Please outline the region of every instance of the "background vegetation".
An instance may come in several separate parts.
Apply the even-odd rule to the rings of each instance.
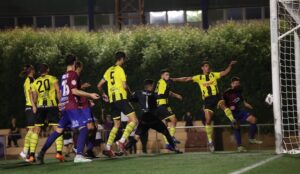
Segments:
[[[96,91],[96,84],[102,77],[105,70],[114,63],[114,53],[119,50],[126,51],[128,58],[125,68],[128,78],[129,84],[133,90],[142,89],[142,83],[145,78],[159,79],[159,70],[163,68],[169,68],[174,76],[188,76],[200,74],[200,63],[206,58],[211,62],[215,71],[223,70],[231,60],[240,61],[229,75],[219,82],[219,86],[222,91],[229,87],[229,81],[232,76],[241,76],[245,98],[254,105],[256,114],[260,121],[264,123],[273,121],[271,108],[264,103],[264,98],[271,90],[271,69],[269,24],[264,22],[238,23],[229,22],[212,28],[206,32],[197,28],[187,27],[169,27],[161,28],[145,26],[119,32],[107,31],[87,33],[89,32],[68,29],[48,30],[35,30],[27,28],[4,31],[0,32],[0,94],[1,98],[0,103],[1,107],[0,112],[1,119],[0,128],[8,127],[8,121],[11,116],[16,116],[21,124],[25,126],[23,84],[24,80],[18,76],[25,63],[31,63],[37,67],[41,63],[45,62],[50,65],[52,74],[58,77],[64,72],[63,57],[67,54],[71,53],[77,56],[86,65],[82,77],[83,81],[90,82],[93,86],[89,91]],[[185,96],[183,102],[171,100],[173,108],[179,119],[186,111],[190,111],[199,119],[202,105],[199,88],[196,84],[189,84],[175,84],[173,90]],[[95,113],[99,118],[100,107],[108,108],[106,104],[97,101],[97,105],[94,109]],[[226,120],[221,113],[218,115],[224,124]]]

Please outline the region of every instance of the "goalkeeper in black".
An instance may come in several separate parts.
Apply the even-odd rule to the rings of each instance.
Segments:
[[[135,138],[130,140],[126,145],[126,149],[128,149],[139,140],[141,136],[147,133],[150,128],[155,130],[158,132],[162,133],[167,139],[169,143],[168,150],[173,151],[177,153],[181,153],[176,147],[175,143],[166,126],[156,115],[157,104],[156,100],[157,100],[156,94],[154,92],[155,84],[153,80],[147,79],[144,82],[144,90],[141,90],[134,92],[130,98],[130,101],[135,102],[137,102],[142,113],[140,119],[140,121],[135,133]]]

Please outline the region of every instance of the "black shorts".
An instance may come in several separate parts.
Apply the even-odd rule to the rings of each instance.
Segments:
[[[35,121],[35,126],[44,126],[46,120],[49,126],[58,125],[59,119],[60,121],[59,111],[58,107],[47,107],[43,108],[38,108],[37,112],[36,123]]]
[[[157,107],[156,114],[158,117],[159,118],[162,120],[167,119],[175,114],[173,113],[172,109],[168,106],[170,105],[161,105]]]
[[[168,128],[166,126],[160,119],[156,117],[157,118],[152,119],[152,121],[148,123],[149,122],[140,122],[136,130],[135,134],[141,136],[147,133],[149,129],[153,129],[157,131],[158,132],[163,133],[167,131],[168,133]]]
[[[35,126],[36,116],[33,112],[32,107],[30,106],[26,106],[25,109],[25,113],[27,121],[27,128],[33,128]]]
[[[134,110],[131,104],[128,100],[121,100],[111,103],[111,114],[113,119],[120,119],[121,117],[121,112],[125,115],[127,116],[132,113],[134,113]]]
[[[216,95],[214,96],[210,96],[204,99],[204,104],[203,109],[207,109],[213,111],[217,108],[219,103],[222,99],[220,95]]]

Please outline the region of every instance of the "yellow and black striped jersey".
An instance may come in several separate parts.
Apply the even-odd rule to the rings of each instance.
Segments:
[[[160,79],[157,84],[155,92],[157,96],[157,104],[158,106],[166,104],[168,104],[168,100],[171,87],[170,82],[172,81],[167,81],[163,79]]]
[[[45,75],[41,76],[34,81],[32,88],[37,94],[37,106],[40,107],[50,107],[57,106],[57,98],[56,94],[55,83],[58,83],[58,81],[56,77],[49,75]]]
[[[32,85],[34,81],[34,78],[32,77],[28,77],[25,79],[24,86],[25,102],[26,102],[25,105],[28,106],[32,106],[32,104],[30,98],[30,92],[32,89]]]
[[[106,70],[105,75],[104,73],[103,79],[107,82],[108,90],[108,94],[110,103],[118,101],[127,99],[127,92],[124,87],[122,82],[126,82],[126,76],[124,71],[122,67],[117,65],[115,65]]]
[[[214,96],[219,94],[219,92],[217,80],[221,78],[220,72],[211,72],[207,75],[201,74],[200,75],[196,75],[192,77],[193,82],[197,83],[199,85],[202,95],[202,99],[204,99],[210,96]]]

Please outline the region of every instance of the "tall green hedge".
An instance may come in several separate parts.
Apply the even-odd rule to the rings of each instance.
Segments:
[[[188,76],[200,73],[200,62],[207,57],[212,63],[214,70],[223,70],[232,59],[239,61],[229,76],[220,81],[219,86],[224,91],[229,85],[230,76],[236,75],[241,77],[245,96],[256,108],[254,112],[262,122],[272,122],[272,109],[264,104],[264,98],[271,90],[270,48],[269,33],[269,24],[265,22],[253,22],[245,24],[229,22],[212,28],[206,32],[196,28],[188,27],[165,27],[161,28],[145,26],[133,28],[119,32],[105,31],[91,33],[69,29],[47,30],[35,30],[27,28],[4,31],[0,32],[0,83],[1,103],[0,115],[2,119],[0,127],[7,127],[9,118],[13,115],[17,117],[20,123],[25,122],[24,109],[23,79],[19,77],[20,70],[24,64],[29,63],[36,65],[45,62],[51,66],[51,74],[59,77],[64,72],[63,57],[70,53],[74,54],[84,62],[85,66],[82,79],[90,83],[94,86],[90,91],[95,91],[97,83],[106,69],[114,63],[114,53],[119,50],[125,51],[129,57],[125,67],[130,87],[134,90],[142,88],[142,81],[147,78],[159,79],[159,69],[168,68],[172,71],[172,76]],[[174,90],[184,96],[183,102],[172,100],[172,106],[179,119],[185,111],[191,111],[198,117],[202,103],[198,86],[192,84],[175,84]],[[100,102],[94,110],[99,114]]]

